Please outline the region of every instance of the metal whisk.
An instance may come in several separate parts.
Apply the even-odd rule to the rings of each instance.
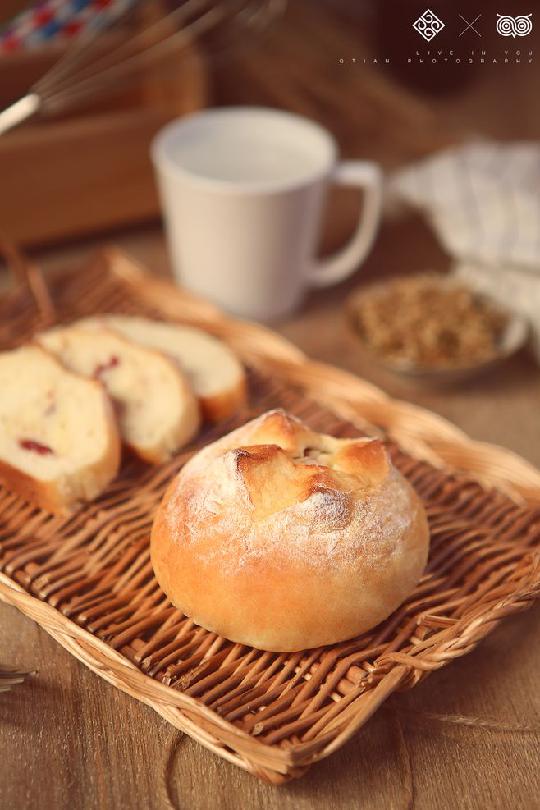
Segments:
[[[0,135],[36,114],[49,115],[65,111],[91,98],[105,93],[136,76],[146,66],[173,52],[182,50],[193,40],[208,36],[213,51],[222,50],[238,39],[244,39],[265,29],[284,10],[287,0],[186,0],[174,10],[164,9],[161,2],[155,4],[144,0],[138,0],[117,17],[109,19],[106,24],[107,34],[103,36],[104,26],[96,26],[84,32],[46,74],[31,87],[28,93],[0,113]],[[134,31],[130,24],[137,13],[150,12],[146,25]]]
[[[23,683],[28,676],[35,673],[32,672],[9,669],[0,666],[0,693],[8,691],[15,685]]]

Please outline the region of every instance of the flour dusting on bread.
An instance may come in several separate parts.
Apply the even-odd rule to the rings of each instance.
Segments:
[[[210,462],[187,507],[182,506],[183,519],[179,521],[179,508],[183,495],[181,481],[175,495],[168,501],[167,514],[170,532],[180,541],[187,527],[191,544],[198,542],[201,524],[213,514],[212,528],[225,536],[235,537],[241,545],[242,553],[232,564],[242,566],[261,558],[270,547],[284,559],[300,559],[308,567],[354,564],[360,554],[367,565],[375,565],[389,553],[397,536],[406,531],[412,520],[408,508],[410,495],[399,474],[394,469],[384,486],[361,501],[353,501],[351,494],[338,489],[319,489],[305,500],[273,513],[262,521],[253,522],[254,508],[245,482],[237,467],[234,451],[227,451],[224,455]],[[222,558],[221,549],[217,546],[210,554],[205,550],[206,557]],[[280,481],[267,483],[279,489]],[[222,564],[227,565],[227,558],[223,557]]]
[[[429,535],[424,510],[413,489],[393,466],[382,442],[369,439],[340,439],[315,432],[283,411],[272,410],[205,448],[188,462],[170,486],[155,518],[151,542],[151,555],[156,577],[173,602],[196,622],[235,641],[270,650],[296,650],[349,638],[377,624],[399,605],[416,584],[426,562]]]

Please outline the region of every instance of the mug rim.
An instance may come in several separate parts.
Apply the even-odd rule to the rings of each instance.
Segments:
[[[201,187],[217,192],[237,194],[269,194],[295,190],[312,184],[328,176],[336,165],[338,157],[338,151],[335,139],[325,127],[305,116],[271,107],[238,105],[229,107],[211,107],[171,121],[159,130],[152,140],[150,150],[151,157],[154,167],[165,174],[183,178]],[[253,114],[292,123],[305,129],[318,137],[326,150],[326,154],[321,161],[321,167],[295,179],[261,180],[233,180],[200,174],[183,165],[173,158],[169,151],[180,130],[187,130],[204,119],[221,118],[247,117]]]

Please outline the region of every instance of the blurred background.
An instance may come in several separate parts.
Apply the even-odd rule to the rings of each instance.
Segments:
[[[47,270],[73,261],[107,240],[127,249],[158,274],[170,272],[161,230],[159,205],[148,152],[150,140],[166,121],[206,106],[247,104],[268,105],[301,113],[323,124],[335,135],[344,156],[378,160],[390,179],[395,171],[454,146],[484,138],[501,144],[540,140],[540,108],[537,103],[540,69],[534,50],[538,37],[534,9],[513,0],[460,3],[449,0],[435,0],[428,6],[442,24],[429,40],[412,24],[428,10],[424,2],[413,0],[290,0],[284,12],[262,30],[238,29],[220,39],[219,25],[211,35],[189,41],[158,63],[149,64],[132,83],[114,82],[114,90],[47,117],[34,119],[0,137],[1,228]],[[315,357],[346,366],[384,386],[391,393],[417,399],[461,422],[481,437],[500,442],[498,425],[485,417],[495,378],[451,398],[447,390],[425,391],[406,379],[390,375],[359,352],[345,315],[349,295],[361,285],[391,276],[449,269],[453,260],[423,216],[409,208],[386,218],[369,259],[350,280],[329,291],[310,293],[301,312],[275,327]],[[4,0],[1,7],[2,37],[0,41],[0,107],[17,98],[52,65],[78,31],[80,21],[67,27],[57,20],[62,0],[40,4],[31,21],[16,16],[28,6],[19,0]],[[537,365],[526,351],[502,367],[509,410],[499,409],[500,418],[519,422],[529,411],[531,397],[538,397]],[[355,191],[339,190],[331,192],[320,248],[323,255],[347,241],[359,213]],[[131,24],[142,32],[158,14],[181,3],[138,2]],[[502,35],[496,26],[501,10],[506,15],[529,15],[533,26],[526,36]],[[115,0],[80,2],[73,5],[83,15],[113,7]],[[514,448],[530,457],[530,440],[515,435]],[[479,400],[483,407],[471,410],[471,402]],[[104,49],[112,33],[103,32]]]
[[[327,126],[338,139],[344,156],[373,158],[390,170],[467,139],[481,136],[505,141],[539,139],[540,110],[535,100],[540,74],[540,63],[534,60],[535,29],[527,38],[500,37],[495,27],[500,4],[486,0],[457,5],[449,0],[429,4],[445,26],[429,43],[410,24],[425,11],[425,4],[414,0],[293,0],[265,32],[253,32],[238,23],[235,35],[220,42],[219,27],[212,37],[205,36],[145,69],[131,85],[115,82],[119,89],[91,99],[77,109],[37,123],[32,122],[0,143],[0,163],[4,201],[0,219],[12,236],[30,245],[42,245],[157,217],[158,209],[148,153],[148,142],[165,120],[207,105],[266,104],[305,114]],[[50,67],[75,36],[92,10],[104,11],[119,0],[53,0],[39,4],[30,21],[15,16],[29,5],[19,0],[4,0],[0,10],[3,38],[0,42],[0,105],[5,107]],[[333,212],[322,247],[329,250],[344,240],[356,217],[345,192],[338,206],[327,206]],[[142,30],[160,13],[181,4],[144,0],[137,4],[138,27]],[[504,12],[523,13],[523,3],[505,0]],[[62,26],[63,7],[69,7],[76,21]],[[75,211],[71,198],[76,188],[80,203]]]

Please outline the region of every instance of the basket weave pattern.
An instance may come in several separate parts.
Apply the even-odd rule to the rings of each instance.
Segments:
[[[429,567],[414,593],[389,619],[362,637],[326,648],[286,654],[270,653],[235,644],[196,626],[169,603],[153,577],[147,544],[153,515],[166,486],[190,454],[181,455],[159,468],[150,468],[131,458],[123,466],[121,474],[101,498],[67,518],[49,516],[0,488],[0,597],[22,609],[102,677],[153,707],[170,722],[222,756],[269,781],[278,782],[300,775],[308,766],[340,747],[395,689],[411,687],[431,671],[468,652],[505,616],[527,607],[540,590],[540,474],[521,459],[498,448],[475,444],[439,417],[390,399],[373,387],[335,369],[314,364],[271,332],[253,325],[236,322],[160,282],[149,281],[123,257],[113,252],[82,273],[58,279],[52,292],[61,317],[66,320],[100,311],[118,311],[175,317],[211,328],[239,349],[250,366],[250,411],[219,430],[220,434],[270,407],[284,407],[317,429],[347,437],[375,429],[384,431],[395,464],[416,488],[427,509],[432,535]],[[0,301],[0,340],[4,346],[31,336],[37,325],[32,308],[22,292]],[[217,429],[200,436],[197,446],[217,437]],[[313,394],[324,389],[325,406]]]

